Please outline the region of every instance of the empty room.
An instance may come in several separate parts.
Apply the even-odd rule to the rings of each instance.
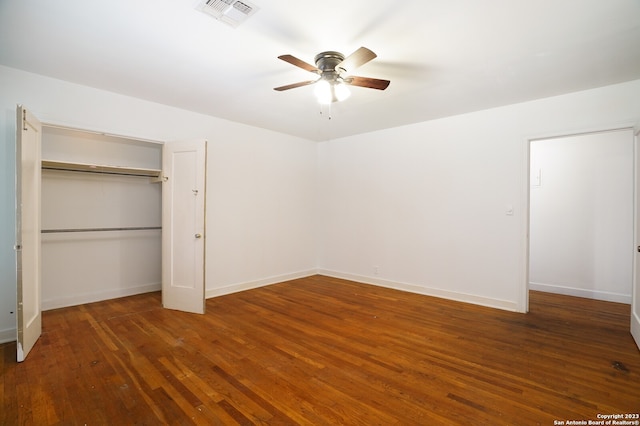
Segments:
[[[640,3],[634,0],[458,1],[296,2],[289,0],[117,0],[110,2],[0,0],[0,420],[0,425],[222,424],[503,425],[640,424],[640,155]]]

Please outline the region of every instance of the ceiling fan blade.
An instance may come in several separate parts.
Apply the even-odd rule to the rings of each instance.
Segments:
[[[317,80],[310,80],[312,81],[307,81],[295,83],[287,85],[274,88],[274,90],[278,91],[282,91],[291,89],[304,86],[313,84],[317,82]]]
[[[284,55],[278,56],[278,58],[293,65],[303,69],[307,71],[319,74],[322,72],[318,68],[291,55]]]
[[[368,62],[377,57],[375,53],[365,47],[361,47],[343,60],[343,61],[336,65],[336,67],[346,71],[349,71],[361,66]]]
[[[344,79],[344,81],[347,84],[362,87],[376,89],[381,90],[385,90],[389,86],[390,82],[389,80],[385,80],[365,77],[350,76]]]

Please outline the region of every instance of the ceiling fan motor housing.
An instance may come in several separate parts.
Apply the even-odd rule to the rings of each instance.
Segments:
[[[342,62],[345,58],[344,54],[334,51],[325,51],[327,52],[322,52],[315,56],[314,60],[317,67],[322,73],[321,75],[323,79],[330,80],[335,80],[340,76],[338,75],[345,70],[340,69],[336,69],[336,66]]]

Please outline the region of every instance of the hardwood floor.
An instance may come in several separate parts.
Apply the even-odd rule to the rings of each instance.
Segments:
[[[315,276],[207,300],[207,314],[203,316],[161,309],[159,292],[44,312],[43,335],[24,364],[15,363],[15,343],[1,345],[0,425],[242,424],[463,425],[553,425],[555,420],[598,420],[598,414],[640,413],[640,354],[629,333],[629,305],[532,292],[530,300],[531,313],[523,315],[319,276]]]

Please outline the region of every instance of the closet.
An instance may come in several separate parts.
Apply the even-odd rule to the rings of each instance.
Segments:
[[[147,292],[161,290],[162,256],[162,186],[160,182],[162,163],[162,144],[57,127],[43,126],[41,145],[41,235],[42,309],[44,310]]]
[[[205,313],[206,169],[207,141],[203,139],[157,143],[42,124],[30,110],[19,104],[16,109],[16,225],[17,361],[24,361],[42,333],[42,310],[161,290],[163,307],[200,314]]]

